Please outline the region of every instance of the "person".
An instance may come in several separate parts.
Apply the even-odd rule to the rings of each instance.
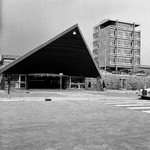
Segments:
[[[10,93],[11,79],[9,75],[7,79],[8,91],[8,96]]]
[[[102,83],[103,90],[106,90],[106,85],[104,79]]]
[[[91,82],[88,83],[88,88],[91,88]]]

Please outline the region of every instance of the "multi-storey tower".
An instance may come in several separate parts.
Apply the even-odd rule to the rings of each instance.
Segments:
[[[128,23],[116,20],[105,19],[93,28],[93,52],[94,58],[99,68],[101,69],[118,72],[119,71],[125,69],[129,69],[135,72],[135,70],[140,64],[140,52],[141,42],[140,38],[141,36],[141,32],[139,31],[135,31],[135,27],[139,27],[139,24],[132,23]]]

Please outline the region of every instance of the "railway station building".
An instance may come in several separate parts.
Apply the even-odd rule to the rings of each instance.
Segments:
[[[1,79],[0,85],[1,89],[6,89],[8,80],[11,82],[11,87],[21,89],[57,89],[85,88],[85,78],[96,78],[97,84],[96,86],[97,90],[101,90],[101,75],[96,65],[91,53],[85,40],[77,23],[71,27],[58,35],[39,46],[38,47],[19,57],[12,62],[5,66],[0,69]]]

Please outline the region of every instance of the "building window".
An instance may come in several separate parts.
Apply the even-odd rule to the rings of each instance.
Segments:
[[[130,58],[118,58],[118,61],[117,61],[119,65],[131,65],[132,63],[132,59]]]
[[[116,49],[114,47],[110,47],[110,54],[115,55],[116,53]]]
[[[120,46],[122,46],[122,40],[117,39],[119,40],[117,40],[117,45]]]
[[[96,58],[94,59],[97,65],[99,65],[99,63],[98,58]]]
[[[111,38],[110,39],[110,45],[115,45],[116,42],[115,39]]]
[[[140,50],[136,50],[135,52],[135,56],[140,56]]]
[[[138,39],[140,38],[140,33],[138,32],[135,33],[135,38]]]
[[[98,49],[99,47],[99,46],[98,42],[94,42],[93,45],[94,49]]]
[[[140,47],[140,41],[135,41],[135,43],[134,41],[135,45],[134,43],[135,47]]]
[[[132,50],[130,49],[119,48],[117,49],[118,55],[127,56],[132,56]]]
[[[96,39],[99,37],[99,34],[97,33],[93,35],[93,38]]]
[[[99,31],[99,26],[94,28],[94,33],[100,32]]]
[[[98,58],[98,51],[96,50],[93,51],[93,56],[94,58]]]
[[[124,60],[125,65],[126,64],[131,64],[132,63],[132,59],[126,58]]]
[[[140,59],[135,59],[135,65],[140,65]]]
[[[132,32],[125,32],[125,38],[132,38]]]
[[[110,47],[110,54],[116,54],[116,49],[112,47]]]
[[[118,27],[126,30],[133,30],[133,25],[131,24],[122,23],[118,23]]]
[[[131,47],[132,45],[132,41],[124,40],[122,40],[118,39],[117,44],[118,42],[118,46],[125,47]]]
[[[123,28],[123,24],[122,23],[118,23],[118,27],[121,28]]]
[[[116,58],[114,57],[110,57],[110,62],[111,64],[116,63]]]
[[[110,31],[110,35],[113,36],[114,36],[114,29],[111,29]]]
[[[117,49],[118,55],[122,55],[123,53],[122,54],[122,49],[120,48]]]
[[[118,31],[118,35],[119,37],[123,37],[123,32],[119,30]]]
[[[118,58],[117,61],[118,64],[123,65],[124,61],[123,58]]]
[[[132,56],[132,50],[128,49],[127,48],[124,52],[125,55],[128,56]]]

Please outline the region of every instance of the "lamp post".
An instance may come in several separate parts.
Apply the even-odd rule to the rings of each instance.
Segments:
[[[63,73],[59,73],[60,79],[60,91],[62,88],[62,79]]]

